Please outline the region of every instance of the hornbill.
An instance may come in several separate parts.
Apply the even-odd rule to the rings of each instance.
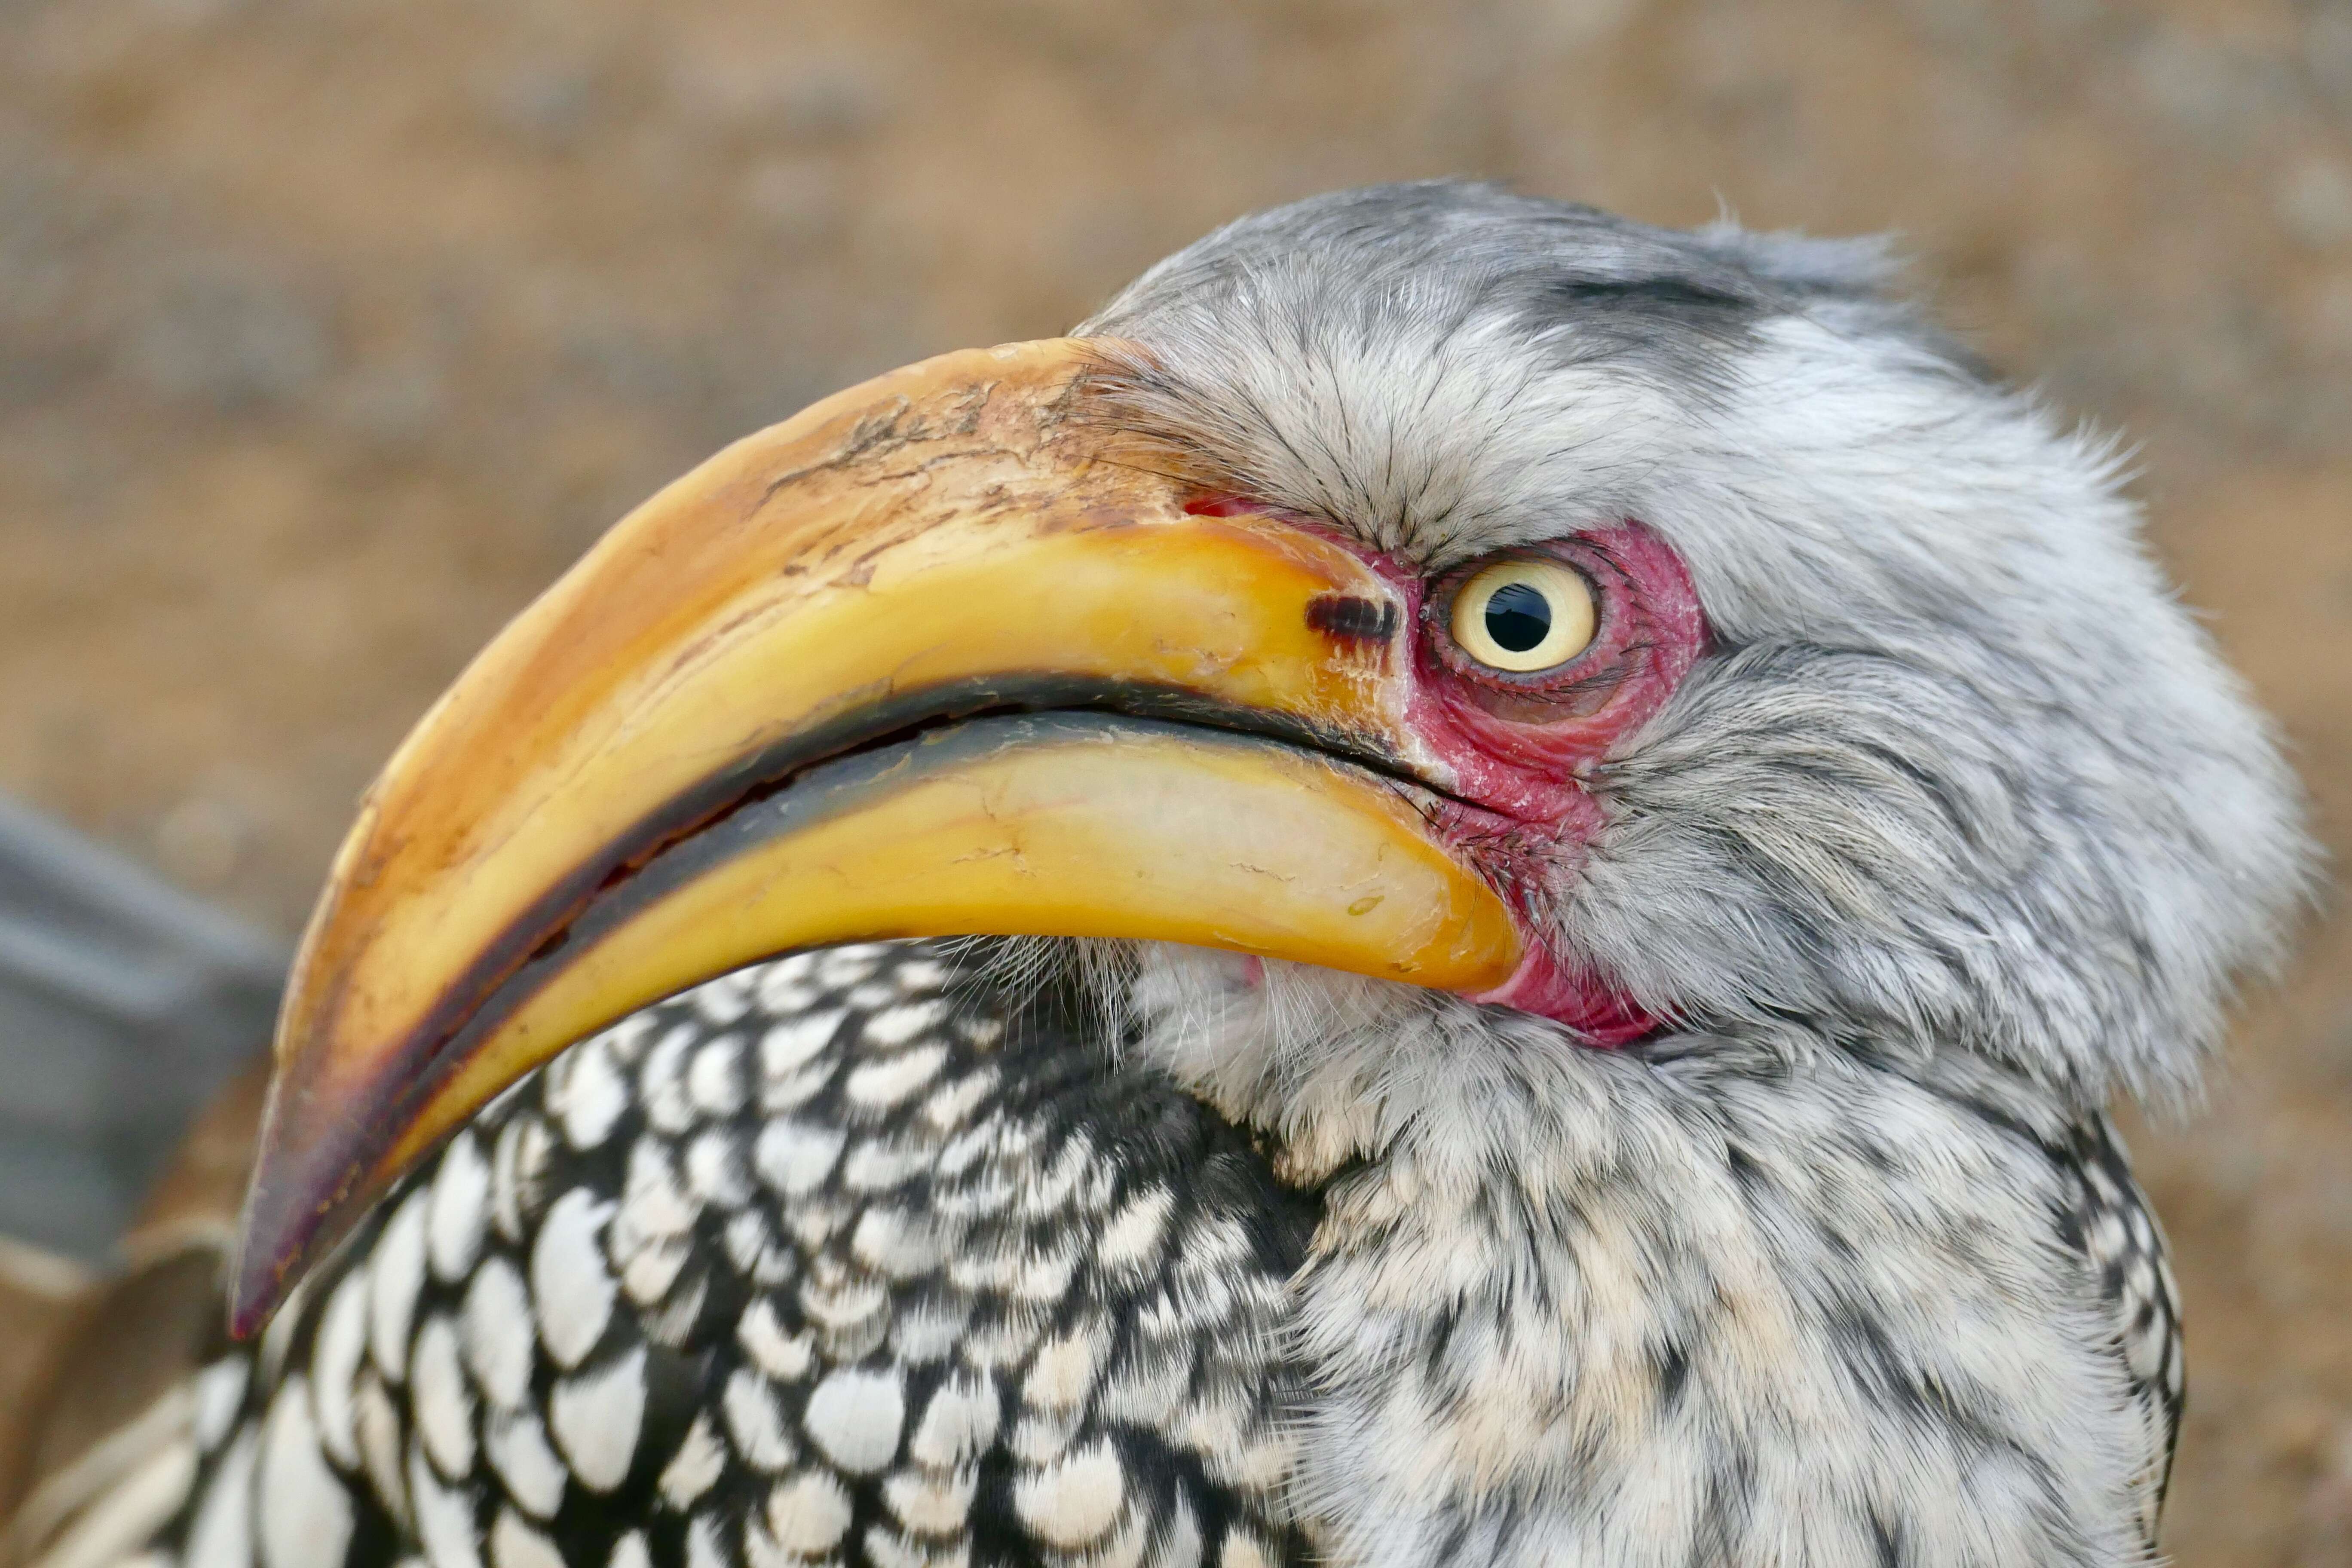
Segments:
[[[2114,450],[2003,385],[1893,294],[1883,247],[1714,227],[1677,233],[1480,185],[1425,183],[1332,195],[1238,221],[1154,267],[1070,338],[949,354],[877,379],[732,446],[645,503],[497,638],[420,723],[366,797],[294,966],[240,1241],[190,1225],[155,1267],[231,1312],[125,1420],[47,1465],[16,1526],[30,1561],[238,1568],[1007,1564],[2116,1565],[2148,1563],[2183,1393],[2176,1306],[2159,1233],[2105,1114],[2112,1098],[2186,1091],[2215,1040],[2233,973],[2273,957],[2307,864],[2297,795],[2266,725],[2143,552]],[[120,1311],[79,1342],[85,1368],[130,1353]]]

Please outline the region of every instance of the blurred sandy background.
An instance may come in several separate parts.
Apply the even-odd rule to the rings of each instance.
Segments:
[[[1901,232],[1947,316],[2011,371],[2140,442],[2157,544],[2289,731],[2338,858],[2352,848],[2352,0],[1507,0],[1256,5],[1190,0],[0,0],[0,784],[272,928],[293,930],[370,770],[475,647],[624,509],[721,442],[866,374],[944,348],[1055,332],[1156,256],[1246,209],[1349,182],[1468,172],[1678,225],[1730,207],[1756,225]],[[2192,1399],[2168,1541],[2187,1568],[2352,1562],[2352,927],[2330,909],[2285,987],[2258,996],[2208,1109],[2136,1142],[2178,1246],[2190,1314]]]

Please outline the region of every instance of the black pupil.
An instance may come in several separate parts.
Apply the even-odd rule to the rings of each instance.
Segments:
[[[1485,611],[1485,625],[1488,635],[1499,647],[1513,653],[1525,653],[1539,646],[1550,633],[1553,618],[1551,606],[1544,595],[1530,584],[1522,582],[1505,584],[1493,594]]]

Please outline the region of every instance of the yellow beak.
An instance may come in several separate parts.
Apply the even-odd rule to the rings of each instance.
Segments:
[[[1357,552],[1313,529],[1269,516],[1191,516],[1171,468],[1079,414],[1089,346],[1060,340],[946,355],[856,387],[723,451],[630,515],[484,651],[394,754],[339,854],[297,961],[276,1044],[277,1073],[247,1208],[233,1315],[242,1331],[421,1153],[527,1070],[641,1005],[769,954],[859,939],[955,933],[1129,937],[1223,947],[1472,994],[1502,984],[1523,958],[1510,907],[1432,832],[1425,810],[1444,776],[1406,730],[1405,595]]]

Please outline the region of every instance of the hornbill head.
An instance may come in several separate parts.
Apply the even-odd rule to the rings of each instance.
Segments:
[[[1480,187],[1428,184],[1340,195],[1237,223],[1155,268],[1071,339],[948,354],[847,391],[721,452],[625,519],[479,657],[389,763],[341,853],[295,970],[235,1300],[247,1328],[404,1167],[529,1068],[642,1005],[770,953],[860,939],[964,933],[1105,940],[1128,1027],[1199,1091],[1328,1168],[1412,1112],[1400,1086],[1516,1058],[1591,1059],[1628,1046],[1987,1061],[2068,1107],[2187,1082],[2211,1041],[2231,971],[2269,952],[2303,857],[2293,792],[2265,727],[2141,551],[2110,449],[2067,431],[1883,297],[1877,248],[1717,230],[1678,235]]]

